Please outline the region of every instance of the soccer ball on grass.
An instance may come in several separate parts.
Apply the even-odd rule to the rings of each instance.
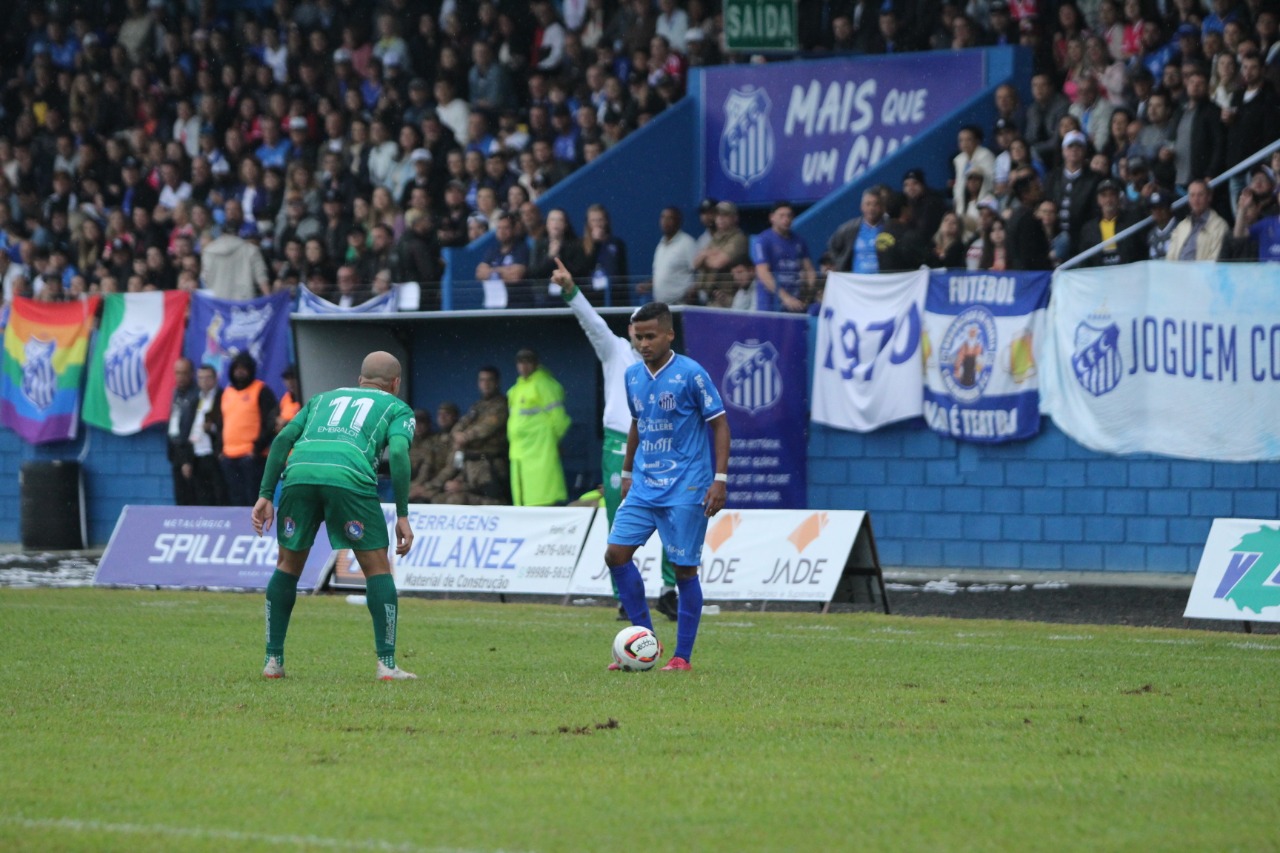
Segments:
[[[652,669],[662,655],[662,645],[653,632],[647,628],[640,626],[630,626],[621,630],[614,639],[612,649],[614,660],[623,671],[643,671]]]

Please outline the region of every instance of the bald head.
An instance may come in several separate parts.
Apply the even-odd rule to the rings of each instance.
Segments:
[[[401,375],[401,366],[397,358],[389,353],[382,351],[376,351],[367,355],[362,363],[360,378],[360,385],[374,385],[395,394]]]

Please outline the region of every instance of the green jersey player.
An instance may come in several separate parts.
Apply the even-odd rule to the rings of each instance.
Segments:
[[[376,459],[388,448],[396,507],[396,554],[403,556],[409,551],[414,537],[406,516],[411,467],[408,453],[415,426],[413,411],[396,396],[401,382],[401,363],[387,352],[372,352],[363,361],[357,387],[337,389],[314,396],[274,439],[251,520],[257,535],[270,530],[276,512],[271,499],[283,471],[277,538],[279,545],[278,566],[266,589],[266,656],[263,677],[284,678],[284,642],[300,576],[321,521],[325,523],[331,545],[336,549],[352,549],[366,579],[367,605],[373,620],[379,680],[413,679],[417,676],[395,666],[397,593],[387,554],[387,529],[377,492]]]

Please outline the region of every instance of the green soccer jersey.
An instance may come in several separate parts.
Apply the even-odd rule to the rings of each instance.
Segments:
[[[295,417],[294,422],[301,425],[301,432],[286,463],[283,480],[285,484],[307,484],[338,487],[368,495],[377,495],[376,461],[393,436],[400,435],[411,443],[414,435],[415,421],[412,409],[395,395],[373,388],[352,387],[333,390],[313,396]]]

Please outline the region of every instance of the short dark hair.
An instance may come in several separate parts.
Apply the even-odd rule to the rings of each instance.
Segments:
[[[656,320],[661,327],[668,328],[672,327],[671,311],[667,303],[654,301],[646,304],[637,309],[631,316],[630,320],[632,324],[652,320]]]
[[[770,209],[770,214],[771,214],[782,208],[786,208],[790,209],[794,212],[795,206],[789,201],[783,200],[779,200],[774,202]]]
[[[1024,175],[1016,179],[1011,187],[1015,198],[1021,199],[1035,186],[1039,183],[1038,175]]]
[[[480,368],[478,372],[482,374],[487,373],[492,374],[496,380],[500,380],[501,375],[498,367],[491,365],[485,365]]]

